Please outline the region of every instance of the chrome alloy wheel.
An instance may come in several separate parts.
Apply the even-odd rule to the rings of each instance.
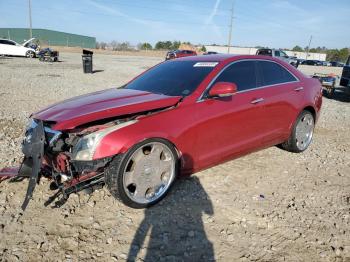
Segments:
[[[167,190],[172,183],[175,177],[175,163],[176,159],[169,147],[163,143],[157,142],[150,142],[138,148],[128,159],[123,174],[123,186],[124,190],[130,199],[135,202],[141,204],[147,204],[160,198]]]
[[[313,116],[309,113],[307,114],[306,114],[301,118],[297,124],[296,129],[296,133],[295,137],[296,141],[296,145],[299,150],[303,150],[307,148],[310,144],[312,140],[314,127],[314,121]]]

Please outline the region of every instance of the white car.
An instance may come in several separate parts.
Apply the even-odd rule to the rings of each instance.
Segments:
[[[17,56],[23,56],[31,58],[35,57],[35,50],[32,48],[26,47],[27,44],[33,40],[34,39],[31,39],[25,42],[21,45],[12,40],[4,39],[0,39],[0,55]]]

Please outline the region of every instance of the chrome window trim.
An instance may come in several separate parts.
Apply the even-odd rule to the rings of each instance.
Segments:
[[[219,76],[230,66],[236,63],[242,62],[245,61],[251,61],[255,62],[260,61],[265,61],[269,62],[274,63],[282,67],[286,70],[296,79],[295,81],[291,81],[269,85],[260,86],[255,88],[248,89],[240,91],[237,91],[236,94],[247,92],[254,90],[257,90],[265,88],[273,87],[278,85],[282,85],[292,83],[300,82],[300,79],[287,68],[285,66],[278,63],[274,61],[266,59],[241,59],[243,60],[234,61],[225,66],[212,80],[207,86],[200,96],[197,100],[196,102],[201,102],[206,100],[208,98],[204,96]]]

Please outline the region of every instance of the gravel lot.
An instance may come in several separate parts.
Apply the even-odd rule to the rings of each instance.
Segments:
[[[43,178],[36,189],[33,200],[23,216],[19,215],[19,208],[25,195],[27,181],[12,183],[5,181],[0,184],[0,261],[88,261],[93,259],[100,261],[207,261],[212,259],[225,261],[350,261],[350,98],[340,89],[333,100],[324,98],[322,113],[316,128],[313,143],[307,151],[301,154],[289,153],[274,147],[223,164],[178,181],[167,198],[155,207],[145,210],[130,209],[114,200],[105,187],[90,194],[83,192],[72,196],[60,210],[44,206],[44,202],[54,193],[48,189],[49,182]],[[94,56],[94,74],[83,75],[80,54],[61,53],[62,62],[50,64],[23,58],[0,58],[0,168],[19,164],[21,160],[20,145],[25,124],[30,113],[52,103],[77,95],[111,87],[117,87],[163,59],[155,57],[111,56],[98,54]],[[301,70],[309,74],[316,72],[333,72],[340,75],[342,69],[301,66]]]

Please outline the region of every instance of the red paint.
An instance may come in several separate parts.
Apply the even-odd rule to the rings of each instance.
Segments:
[[[139,112],[170,106],[175,104],[179,101],[180,97],[172,97],[140,91],[127,89],[119,89],[113,88],[72,98],[48,107],[32,115],[32,117],[36,119],[55,122],[53,129],[58,130],[65,130],[72,129],[80,125],[90,122],[106,118],[119,116]]]
[[[234,83],[224,82],[218,82],[210,89],[209,94],[212,97],[223,96],[228,95],[232,95],[237,92],[237,87]]]
[[[4,181],[4,180],[17,176],[19,171],[19,167],[5,167],[0,170],[0,182]]]
[[[95,152],[94,159],[98,159],[124,153],[131,147],[142,140],[155,137],[166,139],[173,143],[179,152],[181,159],[181,172],[186,173],[191,173],[269,146],[275,145],[285,141],[289,137],[293,123],[302,110],[309,106],[314,109],[318,118],[322,102],[321,86],[317,80],[307,77],[292,66],[280,60],[264,56],[253,56],[212,55],[208,56],[193,56],[179,59],[184,60],[211,62],[220,62],[190,96],[184,98],[180,103],[180,97],[171,97],[132,90],[123,90],[112,89],[82,96],[57,104],[35,114],[33,117],[56,122],[54,128],[58,130],[74,128],[79,125],[100,119],[175,105],[176,107],[145,116],[140,117],[138,122],[111,133],[103,138]],[[214,98],[198,101],[206,88],[216,75],[229,63],[243,59],[256,59],[258,58],[273,61],[284,66],[298,78],[299,82],[277,85],[239,93],[234,92],[234,87],[226,85],[225,90],[235,93],[228,97]],[[263,96],[264,102],[256,104],[250,102]],[[299,87],[303,87],[303,91],[295,91]]]

